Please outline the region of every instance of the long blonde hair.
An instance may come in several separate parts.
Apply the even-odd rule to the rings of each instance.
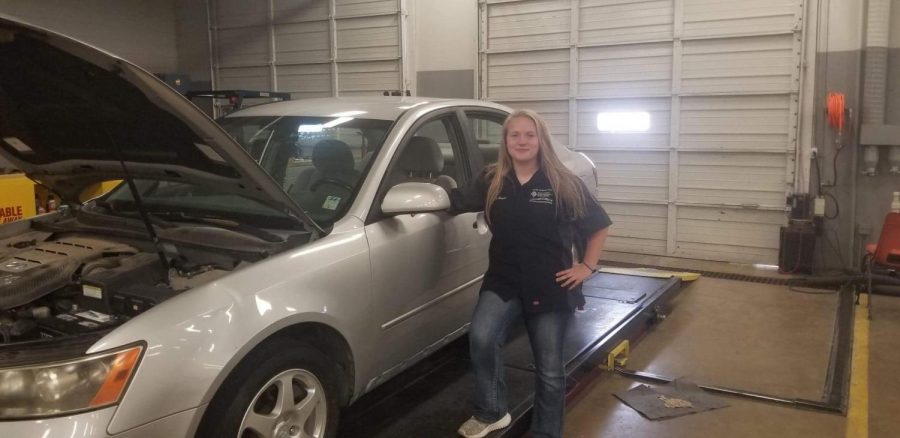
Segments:
[[[532,110],[524,109],[512,112],[503,123],[501,143],[497,162],[487,170],[487,175],[490,182],[487,192],[485,211],[486,216],[490,222],[490,211],[493,204],[500,195],[504,182],[504,178],[513,168],[512,159],[509,154],[506,140],[510,122],[517,118],[527,118],[534,122],[539,140],[538,161],[540,168],[548,179],[557,201],[557,214],[563,213],[572,218],[582,218],[586,210],[583,190],[579,178],[564,165],[557,155],[552,145],[552,139],[547,125],[541,116]]]

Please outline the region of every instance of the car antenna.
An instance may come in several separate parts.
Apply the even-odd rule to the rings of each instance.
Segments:
[[[149,235],[156,249],[161,264],[165,273],[163,281],[168,284],[168,279],[169,265],[163,249],[158,237],[153,227],[149,214],[146,210],[142,202],[141,197],[122,155],[120,147],[108,130],[104,130],[113,148],[114,153],[122,168],[124,174],[124,178],[128,186]]]

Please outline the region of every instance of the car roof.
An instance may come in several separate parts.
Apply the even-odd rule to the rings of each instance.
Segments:
[[[284,116],[336,117],[353,117],[394,121],[409,108],[434,105],[435,107],[458,106],[469,106],[499,109],[509,111],[506,107],[486,101],[467,99],[450,99],[419,97],[405,97],[386,96],[382,97],[334,97],[301,99],[264,104],[246,108],[230,114],[225,117]]]

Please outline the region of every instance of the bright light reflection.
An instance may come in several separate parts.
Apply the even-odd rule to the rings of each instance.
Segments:
[[[348,111],[331,114],[330,117],[352,117],[362,115],[368,113],[365,111],[353,110],[355,111]]]
[[[298,126],[298,133],[317,133],[323,131],[323,125],[319,124],[313,125],[302,124]]]
[[[766,270],[770,270],[775,271],[779,269],[780,268],[776,265],[764,264],[753,264],[753,267],[757,269]]]
[[[647,132],[650,128],[650,114],[647,112],[600,112],[597,117],[597,122],[598,130],[602,132],[620,133]]]
[[[267,313],[272,310],[272,306],[270,302],[261,298],[260,296],[256,295],[255,298],[257,309],[260,316],[264,316]]]
[[[338,118],[328,122],[321,126],[324,128],[331,128],[347,122],[353,120],[353,118],[351,117],[340,117]]]

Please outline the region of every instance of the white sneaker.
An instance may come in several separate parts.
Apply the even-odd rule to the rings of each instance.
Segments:
[[[490,424],[484,423],[476,419],[474,416],[465,422],[458,430],[459,435],[469,438],[481,438],[496,430],[502,429],[508,426],[511,422],[511,417],[509,413],[506,413],[502,418],[495,422]]]

